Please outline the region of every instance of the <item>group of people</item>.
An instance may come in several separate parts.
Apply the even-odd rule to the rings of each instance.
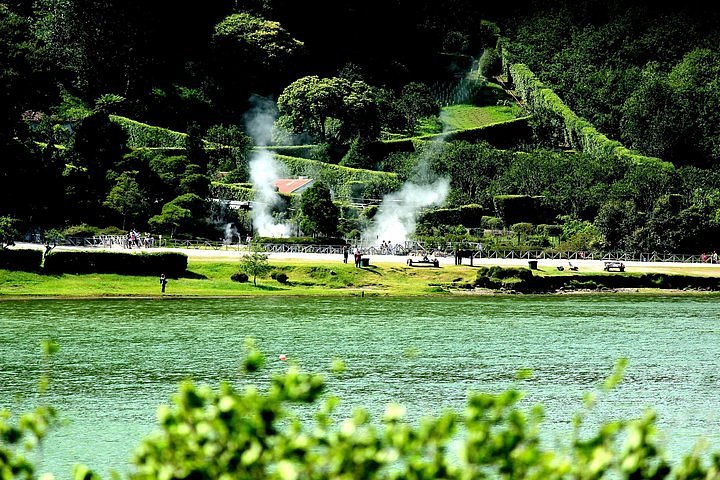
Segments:
[[[394,246],[393,247],[392,242],[387,242],[383,240],[380,246],[380,253],[384,255],[393,254],[393,250]]]
[[[131,229],[125,236],[124,248],[131,248],[135,247],[140,248],[140,247],[151,248],[154,246],[155,240],[153,236],[149,233],[145,233],[144,237],[141,233],[140,233],[133,229]]]
[[[354,258],[355,267],[360,268],[362,259],[362,251],[356,244],[352,249],[353,254]],[[348,262],[349,254],[349,250],[348,246],[343,246],[343,262],[346,263]]]
[[[710,254],[704,253],[701,254],[701,261],[705,263],[709,262],[710,263],[717,264],[718,262],[718,255],[716,251],[714,251]]]

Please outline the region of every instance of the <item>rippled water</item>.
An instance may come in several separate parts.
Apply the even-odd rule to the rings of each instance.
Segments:
[[[182,378],[215,385],[223,379],[241,383],[238,372],[246,337],[254,337],[269,359],[270,371],[283,369],[286,364],[275,359],[282,353],[312,372],[328,372],[333,357],[345,360],[347,371],[339,377],[328,376],[329,392],[343,398],[340,414],[345,415],[355,406],[367,406],[376,419],[389,401],[406,405],[411,420],[449,408],[462,409],[469,390],[496,392],[516,384],[527,393],[522,405],[544,404],[547,417],[544,438],[551,442],[568,434],[571,416],[581,408],[582,395],[607,377],[618,357],[630,359],[625,381],[602,401],[589,417],[589,422],[639,416],[648,406],[655,408],[671,459],[688,452],[697,438],[706,437],[713,449],[720,450],[720,372],[720,304],[713,298],[596,296],[586,297],[519,297],[400,299],[274,299],[27,301],[0,302],[0,408],[25,409],[36,403],[37,381],[42,372],[40,340],[53,336],[62,347],[52,363],[52,388],[47,398],[69,422],[55,431],[45,446],[42,468],[66,479],[73,463],[83,462],[105,475],[110,467],[126,472],[133,447],[155,427],[155,407],[168,401]],[[524,367],[534,370],[531,380],[515,382],[515,373]]]

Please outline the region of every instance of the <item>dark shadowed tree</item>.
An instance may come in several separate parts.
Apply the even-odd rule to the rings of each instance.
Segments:
[[[122,162],[124,154],[128,152],[127,145],[127,134],[119,127],[110,121],[107,112],[95,112],[82,120],[78,126],[70,147],[70,158],[77,170],[74,175],[79,182],[71,200],[82,215],[92,218],[101,217],[103,204],[115,178],[115,167]]]
[[[336,235],[339,218],[339,209],[332,201],[329,189],[321,182],[316,182],[302,194],[300,201],[301,219],[300,226],[304,233],[329,237]]]
[[[250,13],[235,13],[226,17],[215,26],[212,38],[212,47],[213,57],[211,61],[212,89],[216,105],[223,110],[237,109],[238,105],[246,106],[250,92],[262,94],[272,94],[291,79],[296,78],[295,67],[303,50],[303,43],[292,36],[281,24]]]

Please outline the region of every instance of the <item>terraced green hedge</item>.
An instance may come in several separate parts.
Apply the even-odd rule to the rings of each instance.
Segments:
[[[476,128],[456,131],[436,136],[441,139],[444,135],[444,141],[463,140],[471,142],[485,141],[497,148],[504,149],[512,147],[529,140],[532,138],[532,130],[528,123],[529,116],[491,124]]]
[[[149,147],[158,147],[185,148],[187,134],[170,130],[165,128],[145,124],[128,118],[115,115],[110,115],[111,121],[122,128],[128,136],[128,147],[132,148]]]
[[[626,148],[620,142],[611,140],[599,131],[588,121],[580,117],[566,105],[555,92],[543,84],[525,64],[512,64],[509,69],[515,89],[542,123],[561,136],[565,143],[576,149],[600,158],[611,156],[636,164],[651,163],[665,164],[672,169],[672,165],[658,158],[641,155]]]
[[[472,142],[485,141],[497,148],[506,149],[528,141],[532,138],[532,130],[528,123],[528,116],[501,122],[494,123],[475,128],[438,134],[425,135],[409,138],[383,141],[373,144],[373,153],[381,159],[392,153],[399,152],[413,152],[417,150],[416,146],[420,143],[438,140],[448,141],[461,140]]]
[[[365,192],[374,196],[391,192],[399,188],[400,184],[396,174],[391,173],[351,168],[317,161],[283,155],[275,155],[276,159],[285,165],[289,177],[305,176],[324,183],[340,197],[349,197],[352,193],[352,185],[357,185],[357,181],[365,184]]]
[[[169,157],[176,156],[180,156],[185,155],[186,148],[182,147],[132,147],[134,151],[143,153],[147,153],[153,155],[161,155]]]
[[[211,195],[215,198],[227,200],[250,201],[253,199],[253,188],[246,183],[232,184],[217,182],[212,182],[211,187]],[[277,192],[278,194],[288,205],[292,200],[292,195]]]
[[[211,187],[211,195],[215,198],[227,200],[246,201],[251,201],[253,198],[253,192],[252,188],[248,188],[242,184],[229,184],[217,182],[212,182]]]
[[[483,215],[487,214],[488,210],[477,204],[469,204],[457,208],[447,209],[439,209],[424,211],[419,218],[419,223],[427,224],[432,226],[447,225],[462,225],[468,228],[482,227],[482,219]]]
[[[276,154],[309,159],[312,159],[312,156],[318,148],[318,145],[296,145],[292,146],[278,146],[256,147],[257,148],[261,148],[272,152]]]

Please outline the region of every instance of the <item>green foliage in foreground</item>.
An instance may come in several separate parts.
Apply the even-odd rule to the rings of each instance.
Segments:
[[[15,419],[8,410],[0,410],[0,479],[35,479],[36,468],[32,461],[34,450],[40,449],[43,440],[57,419],[57,413],[55,409],[46,405],[41,405],[31,412],[26,413]],[[48,373],[49,359],[58,349],[58,345],[52,340],[46,340],[42,342],[44,372],[39,381],[39,392],[41,396],[46,390],[49,382]]]
[[[543,411],[538,406],[528,412],[517,406],[523,394],[514,388],[499,394],[472,393],[463,412],[448,411],[414,425],[404,420],[404,407],[389,404],[378,427],[364,409],[356,409],[351,417],[336,424],[333,413],[339,399],[327,396],[316,410],[312,424],[304,423],[292,406],[321,403],[326,385],[323,376],[304,373],[291,364],[285,372],[273,375],[267,388],[248,386],[241,391],[225,382],[216,390],[187,381],[182,383],[172,405],[158,409],[159,430],[145,439],[134,452],[131,479],[242,478],[293,479],[304,478],[470,479],[474,478],[523,479],[664,479],[717,478],[720,473],[720,456],[714,455],[707,466],[696,449],[673,468],[665,459],[656,438],[655,414],[648,412],[640,419],[610,421],[592,433],[580,434],[586,412],[597,402],[597,393],[587,394],[584,409],[573,418],[573,431],[566,446],[547,450],[540,442]],[[3,478],[30,478],[35,470],[18,449],[24,438],[42,439],[53,411],[39,410],[23,418],[16,427],[9,424],[7,415],[0,417],[0,472]],[[266,360],[251,341],[242,368],[247,375],[258,374]],[[600,388],[599,393],[610,391],[620,381],[627,362],[623,360]],[[75,480],[100,478],[84,466],[74,467]],[[345,367],[337,360],[332,369],[339,373]],[[523,371],[519,379],[530,375]]]

